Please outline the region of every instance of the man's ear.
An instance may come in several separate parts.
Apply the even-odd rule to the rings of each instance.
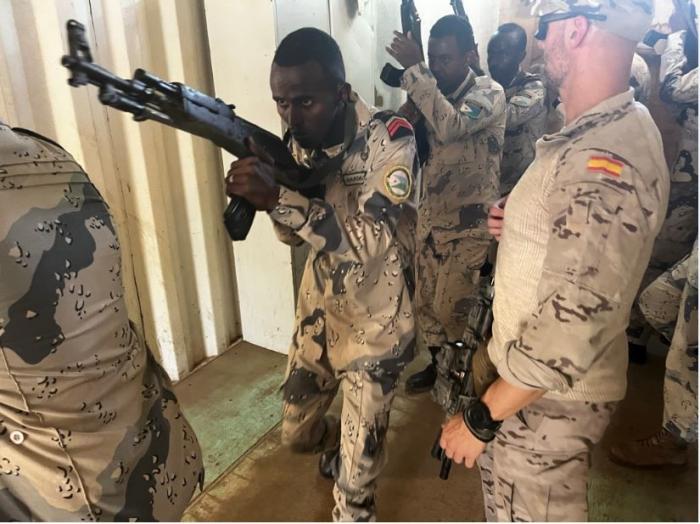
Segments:
[[[583,16],[578,16],[569,20],[569,22],[567,29],[566,40],[569,46],[573,49],[581,46],[585,38],[591,30],[591,21],[587,18]]]
[[[337,94],[338,98],[338,102],[348,103],[351,93],[351,87],[349,83],[344,83],[339,85]]]
[[[478,65],[480,64],[480,60],[477,47],[473,49],[468,51],[467,51],[466,55],[467,65],[471,66],[474,65]]]

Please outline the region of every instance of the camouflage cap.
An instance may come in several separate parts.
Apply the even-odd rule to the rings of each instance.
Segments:
[[[538,0],[533,7],[533,14],[540,17],[556,13],[575,13],[583,15],[596,15],[591,17],[592,23],[606,31],[636,42],[642,39],[651,26],[654,13],[654,0]]]

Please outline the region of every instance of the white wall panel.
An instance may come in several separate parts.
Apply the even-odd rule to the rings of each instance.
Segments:
[[[122,76],[130,77],[135,67],[143,67],[166,79],[185,82],[205,92],[212,89],[205,21],[201,1],[189,0],[0,0],[0,117],[12,125],[31,128],[60,142],[81,162],[109,204],[120,234],[127,301],[131,316],[168,372],[175,380],[208,357],[220,354],[240,333],[236,307],[231,243],[227,238],[220,218],[225,204],[222,188],[223,171],[218,150],[208,143],[153,123],[137,124],[127,115],[104,107],[97,100],[95,87],[74,89],[67,86],[68,71],[60,65],[60,56],[67,51],[65,22],[74,17],[86,25],[94,60]]]
[[[281,131],[281,123],[270,93],[269,74],[276,44],[275,21],[275,4],[269,0],[204,0],[214,85],[217,96],[236,105],[236,111],[243,117],[279,135]],[[238,292],[242,327],[244,340],[283,353],[287,353],[292,334],[294,319],[294,292],[291,249],[277,240],[269,218],[263,213],[258,213],[248,239],[235,245]],[[232,159],[230,155],[225,154],[223,163],[226,170]],[[290,14],[285,20],[297,19]]]

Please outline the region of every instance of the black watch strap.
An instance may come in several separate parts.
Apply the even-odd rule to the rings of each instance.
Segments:
[[[463,412],[463,419],[467,427],[474,436],[479,440],[486,443],[491,442],[495,437],[503,422],[492,420],[489,408],[479,399],[475,399],[467,405]]]

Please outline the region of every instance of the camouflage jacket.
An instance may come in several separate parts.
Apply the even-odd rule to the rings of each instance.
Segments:
[[[651,254],[653,243],[665,216],[669,190],[669,179],[660,134],[646,108],[633,100],[632,88],[599,104],[554,135],[547,135],[537,143],[536,158],[509,197],[496,266],[493,336],[488,351],[502,378],[519,387],[542,389],[570,400],[617,401],[624,397],[626,387],[627,341],[625,333],[632,305]]]
[[[326,347],[330,361],[335,369],[354,369],[405,363],[413,354],[414,324],[410,293],[406,278],[411,279],[416,217],[416,186],[420,178],[413,129],[406,120],[389,112],[375,113],[357,95],[353,95],[356,123],[356,133],[346,152],[340,169],[325,178],[325,198],[308,198],[287,188],[281,189],[278,205],[269,213],[279,238],[292,246],[305,242],[311,247],[301,282],[297,307],[296,330],[319,329],[320,347]],[[292,141],[291,150],[298,162],[308,165],[310,154]],[[339,146],[324,151],[330,158],[341,151]],[[322,316],[326,324],[321,329],[317,324]],[[295,334],[292,345],[292,352],[298,339]]]
[[[0,356],[0,518],[24,520],[179,520],[203,474],[201,452],[196,438],[181,411],[168,378],[131,329],[123,297],[120,245],[107,205],[76,161],[63,149],[28,132],[15,132],[2,124],[0,136]]]
[[[651,93],[651,75],[647,64],[643,57],[636,53],[635,52],[633,59],[630,78],[630,85],[634,90],[636,100],[645,105],[647,104]]]
[[[697,68],[684,72],[687,61],[684,51],[684,45],[685,31],[679,31],[669,36],[666,49],[662,57],[661,74],[661,83],[660,96],[662,100],[674,106],[679,111],[679,120],[684,128],[683,140],[687,143],[685,147],[693,147],[697,152],[698,110],[698,72]]]
[[[417,234],[419,241],[431,234],[438,244],[462,238],[471,238],[487,241],[491,239],[486,229],[487,208],[499,196],[500,166],[504,139],[506,116],[505,96],[502,87],[485,76],[477,77],[471,70],[460,87],[445,97],[437,87],[436,79],[424,63],[418,63],[403,74],[401,83],[426,120],[431,153],[423,168]]]
[[[535,157],[535,142],[544,135],[547,118],[547,110],[545,104],[546,95],[545,86],[538,76],[523,72],[519,72],[506,90],[506,125],[504,149],[501,165],[501,181],[500,190],[501,194],[509,193]]]

